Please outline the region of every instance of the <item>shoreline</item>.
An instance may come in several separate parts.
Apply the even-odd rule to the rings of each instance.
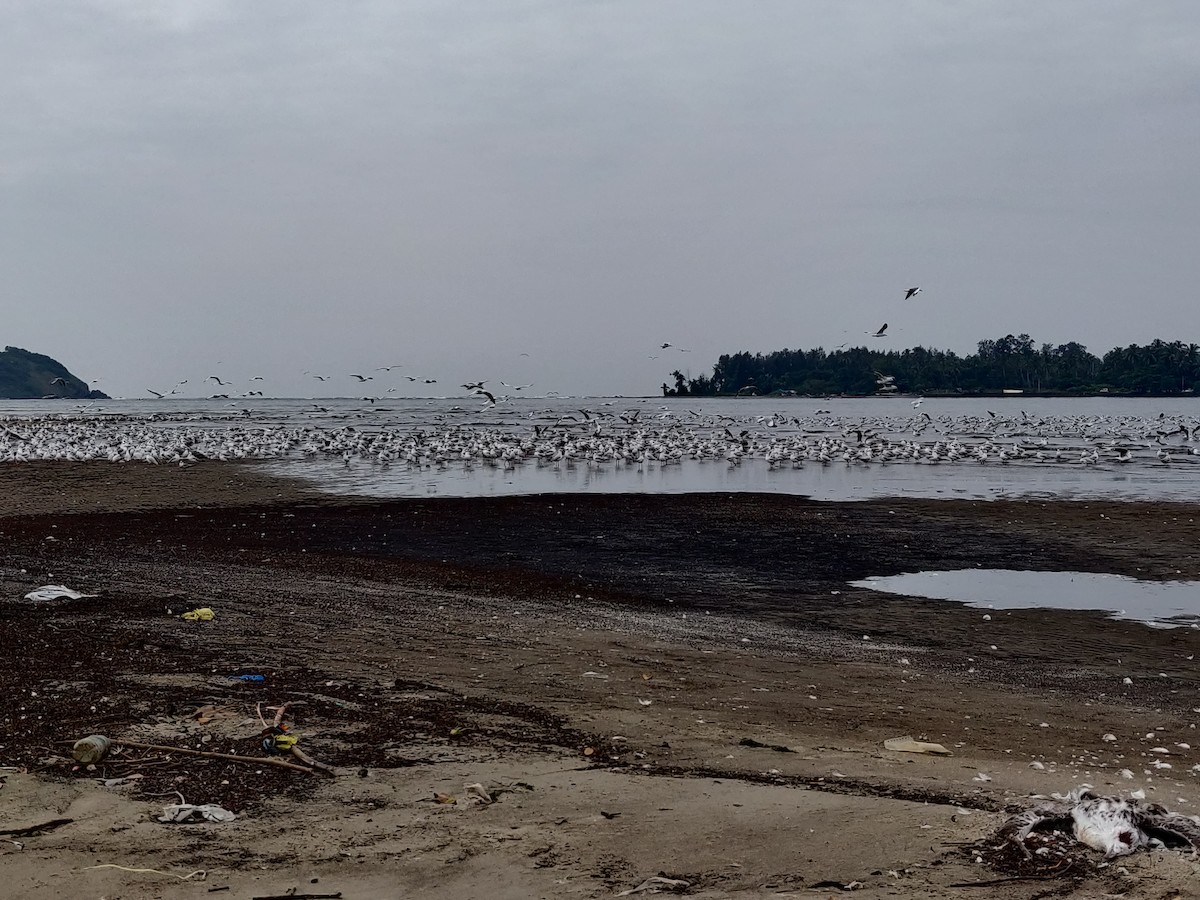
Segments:
[[[127,897],[199,897],[224,884],[237,896],[307,888],[356,896],[561,896],[611,896],[661,872],[690,881],[694,897],[827,896],[804,887],[824,880],[864,881],[863,896],[961,897],[953,884],[997,876],[957,851],[955,842],[983,839],[1026,797],[1093,783],[1099,789],[1146,789],[1151,798],[1187,813],[1200,810],[1194,775],[1197,713],[1196,630],[1160,631],[1091,614],[1015,610],[984,620],[979,609],[844,588],[850,575],[869,570],[1011,562],[1168,579],[1200,575],[1200,505],[1151,503],[878,501],[832,504],[769,495],[571,496],[377,502],[319,497],[238,466],[212,465],[184,471],[103,469],[103,479],[67,466],[0,472],[9,499],[0,516],[7,553],[0,574],[0,639],[12,651],[0,666],[0,708],[10,733],[0,744],[0,766],[20,766],[0,792],[0,828],[34,823],[54,809],[76,822],[0,853],[24,897],[103,891]],[[68,765],[45,762],[48,745],[102,727],[116,736],[256,752],[255,705],[305,699],[295,729],[311,754],[338,767],[337,779],[299,784],[234,768],[159,762],[143,772],[147,788],[103,788]],[[1151,897],[1188,889],[1195,864],[1173,851],[1122,859],[1131,876],[1098,869],[1064,889]],[[229,825],[163,826],[148,816],[165,802],[141,795],[177,787],[192,802],[227,802],[241,817]],[[10,599],[45,582],[101,592],[103,598],[37,608]],[[447,807],[428,801],[436,790],[459,796],[469,781],[508,791],[492,805]],[[202,884],[82,867],[98,861],[179,871],[209,870]],[[942,759],[883,750],[882,741],[907,734],[942,743],[956,755]],[[997,883],[973,896],[1029,897],[1028,885]],[[217,611],[213,623],[181,623],[177,614],[199,604]],[[231,683],[226,673],[263,672],[262,687]],[[191,714],[203,705],[230,710],[201,725]]]

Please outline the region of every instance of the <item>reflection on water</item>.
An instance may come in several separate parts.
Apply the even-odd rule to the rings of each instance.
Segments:
[[[771,468],[763,460],[749,460],[733,466],[721,461],[684,460],[672,465],[579,462],[529,463],[508,467],[478,463],[420,467],[397,464],[385,467],[368,461],[290,460],[266,463],[271,474],[301,478],[328,492],[383,497],[424,497],[505,496],[545,493],[643,493],[756,492],[794,495],[829,501],[849,501],[888,497],[983,499],[1022,498],[1192,499],[1200,495],[1200,472],[1165,468],[1132,473],[1119,469],[1018,466],[972,466],[948,467],[905,465],[884,466],[808,465],[798,468]]]
[[[1113,575],[1076,572],[1048,572],[975,569],[948,571],[931,571],[870,578],[854,582],[853,586],[913,597],[952,600],[976,607],[991,609],[1025,609],[1036,608],[1107,611],[1113,619],[1138,621],[1157,627],[1200,627],[1200,581],[1153,582]]]

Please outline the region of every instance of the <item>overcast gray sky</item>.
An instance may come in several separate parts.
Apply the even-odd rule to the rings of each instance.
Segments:
[[[450,392],[465,379],[519,382],[565,393],[654,393],[675,366],[706,373],[719,353],[837,345],[891,323],[882,347],[931,346],[969,353],[979,339],[1026,331],[1040,342],[1082,341],[1096,352],[1157,337],[1200,341],[1195,301],[1200,252],[1200,2],[974,0],[504,0],[316,3],[308,0],[0,0],[0,342],[51,354],[110,394],[132,396],[215,373],[239,383],[259,374],[268,393],[299,396],[359,393],[347,373],[405,363],[371,385],[408,395]],[[439,379],[418,391],[401,374]],[[322,385],[304,371],[335,376]]]

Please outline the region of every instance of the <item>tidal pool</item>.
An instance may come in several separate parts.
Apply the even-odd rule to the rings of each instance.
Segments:
[[[1155,627],[1200,627],[1200,581],[1145,581],[1117,575],[1065,571],[1053,572],[994,569],[969,569],[946,571],[928,571],[870,578],[852,582],[853,586],[908,596],[957,601],[973,607],[1002,610],[1035,608],[1104,611],[1113,619],[1137,621]]]

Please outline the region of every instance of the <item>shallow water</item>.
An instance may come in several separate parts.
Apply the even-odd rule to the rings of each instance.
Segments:
[[[522,397],[484,408],[474,396],[438,398],[294,399],[71,401],[0,401],[0,451],[30,445],[10,435],[38,430],[38,442],[69,460],[79,444],[99,441],[109,446],[130,437],[167,447],[181,439],[202,443],[209,456],[220,446],[302,435],[338,443],[337,449],[314,452],[272,449],[245,458],[262,459],[274,474],[303,479],[326,491],[385,497],[422,496],[487,496],[565,492],[629,493],[762,492],[802,495],[824,500],[860,500],[887,496],[986,499],[1021,497],[1200,501],[1200,434],[1200,406],[1195,398],[1163,399],[1097,398],[933,398],[919,403],[904,397],[841,399],[783,398],[596,398]],[[583,451],[559,460],[524,458],[508,465],[448,452],[413,463],[346,448],[349,435],[382,435],[398,441],[412,436],[454,448],[472,440],[549,445],[564,439],[584,446],[596,433],[600,440],[626,441],[638,433],[659,446],[706,444],[719,450],[709,459],[591,458]],[[924,448],[953,443],[974,452],[986,449],[987,459],[846,460],[843,454],[874,442]],[[835,445],[830,459],[767,463],[768,448],[800,443]],[[744,457],[730,463],[725,448],[749,447]],[[1127,462],[1119,461],[1117,447],[1130,448]]]
[[[393,465],[384,469],[370,462],[286,461],[268,463],[271,474],[300,478],[330,492],[382,497],[447,497],[506,496],[548,493],[778,493],[829,501],[857,501],[888,497],[979,499],[1031,498],[1200,500],[1200,465],[1182,473],[1179,468],[1139,472],[1046,465],[1038,468],[1022,465],[961,468],[899,465],[872,467],[835,464],[772,469],[762,460],[749,460],[733,467],[723,461],[696,462],[688,459],[667,467],[655,464],[526,464],[511,468],[481,464],[423,468]]]
[[[1076,572],[1039,572],[1035,571],[970,569],[949,571],[931,571],[870,578],[852,582],[853,586],[907,596],[956,601],[977,608],[1003,610],[1038,608],[1105,611],[1113,619],[1137,621],[1157,627],[1200,627],[1200,581],[1151,582],[1116,575]]]

